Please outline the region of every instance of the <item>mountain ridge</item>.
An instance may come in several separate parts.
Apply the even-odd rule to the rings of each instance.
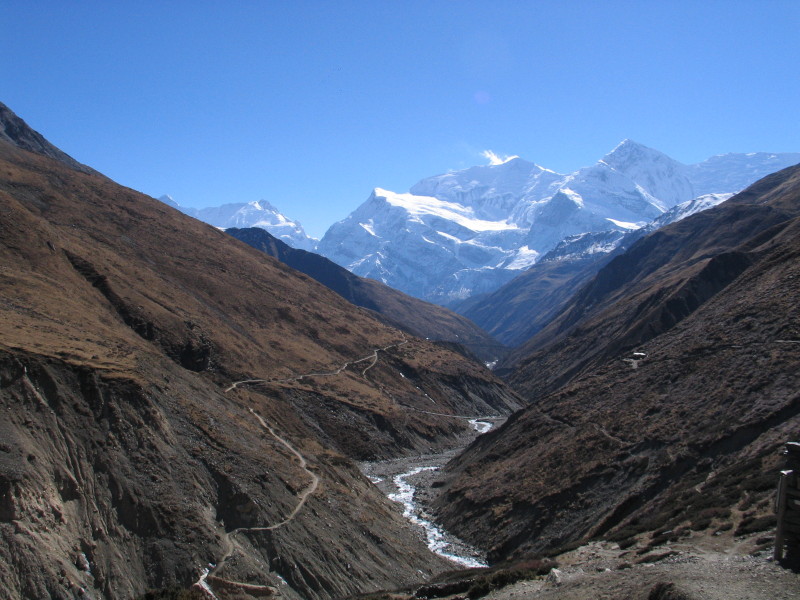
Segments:
[[[355,305],[374,311],[381,320],[410,334],[438,342],[445,342],[463,346],[473,355],[484,362],[495,363],[508,351],[489,335],[481,330],[467,319],[443,307],[419,300],[373,280],[359,277],[320,255],[291,247],[261,228],[229,228],[226,233],[272,256],[322,283]]]
[[[220,231],[97,174],[80,172],[53,158],[23,150],[4,139],[0,141],[0,287],[0,402],[4,416],[0,429],[0,589],[5,597],[66,598],[87,594],[111,598],[136,598],[151,588],[188,587],[200,581],[209,563],[224,563],[209,586],[234,581],[279,588],[285,597],[324,599],[395,586],[448,568],[408,531],[400,511],[362,476],[354,461],[421,453],[447,447],[469,430],[469,423],[453,416],[506,414],[518,406],[517,397],[488,371],[449,350],[391,328],[318,283]],[[309,469],[320,479],[318,487],[309,488]]]
[[[733,193],[775,170],[800,161],[800,154],[752,153],[714,157],[695,165],[683,165],[658,151],[626,139],[594,164],[564,176],[518,157],[501,164],[479,166],[422,179],[406,195],[378,189],[345,219],[331,226],[317,245],[317,251],[359,275],[374,278],[416,297],[450,306],[476,294],[492,292],[532,265],[566,237],[589,232],[612,231],[624,232],[647,224],[675,205],[709,193]],[[425,275],[420,273],[421,260],[432,266]]]

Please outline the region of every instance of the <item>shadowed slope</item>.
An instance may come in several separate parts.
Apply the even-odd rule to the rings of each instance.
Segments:
[[[484,362],[493,362],[504,356],[507,350],[499,343],[469,320],[443,307],[414,298],[377,281],[357,276],[326,258],[314,253],[292,248],[260,228],[226,229],[228,234],[272,256],[318,281],[355,305],[374,311],[379,319],[391,326],[398,327],[415,336],[462,345]]]

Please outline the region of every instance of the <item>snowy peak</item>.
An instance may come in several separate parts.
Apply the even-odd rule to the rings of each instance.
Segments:
[[[189,214],[169,195],[164,194],[158,198],[159,201],[185,213]]]
[[[651,196],[657,199],[666,209],[696,196],[689,178],[689,168],[681,163],[658,151],[628,139],[618,145],[599,162],[608,166],[638,185]]]
[[[560,174],[519,158],[514,158],[500,164],[477,166],[424,179],[412,186],[410,192],[417,195],[430,196],[472,208],[476,216],[483,219],[508,219],[519,199],[520,193],[538,196],[543,194],[536,191],[544,189],[550,184],[563,178]]]
[[[316,245],[316,240],[307,235],[299,222],[291,220],[278,211],[272,204],[265,200],[260,200],[247,203],[234,203],[198,209],[179,205],[168,195],[162,195],[159,200],[191,216],[218,228],[225,229],[234,227],[239,228],[258,227],[264,229],[287,244],[295,248],[312,251]]]
[[[445,201],[432,196],[423,196],[410,193],[404,194],[394,193],[377,187],[372,194],[383,199],[392,206],[402,208],[413,220],[421,222],[425,218],[436,218],[453,223],[472,232],[495,231],[511,229],[516,229],[515,225],[502,221],[494,221],[477,218],[475,209],[457,203]]]
[[[712,206],[722,196],[709,196],[690,202],[702,194],[736,192],[768,173],[800,161],[800,155],[724,155],[690,167],[628,138],[594,164],[565,176],[518,157],[422,179],[405,194],[378,188],[350,216],[329,228],[317,248],[320,253],[359,275],[374,278],[414,296],[441,304],[492,290],[544,257],[567,237],[576,236],[556,254],[561,258],[608,252],[628,234],[667,214],[659,223]]]

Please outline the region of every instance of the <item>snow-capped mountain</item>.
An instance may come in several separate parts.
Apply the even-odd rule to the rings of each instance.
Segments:
[[[233,227],[239,228],[256,227],[264,229],[287,244],[295,248],[312,251],[315,247],[317,240],[308,236],[300,223],[289,219],[268,202],[263,200],[246,203],[232,203],[219,206],[198,209],[179,205],[168,194],[158,198],[163,202],[197,219],[219,228],[225,229]]]
[[[675,212],[699,210],[721,200],[719,194],[731,194],[775,170],[800,162],[800,154],[730,154],[714,157],[695,165],[685,165],[658,151],[626,139],[595,164],[570,174],[560,174],[519,158],[492,165],[478,166],[423,179],[404,194],[376,188],[366,202],[343,220],[331,226],[317,246],[317,251],[359,275],[373,278],[412,295],[444,305],[480,293],[492,291],[532,265],[566,239],[586,251],[607,251],[628,233],[652,222],[677,206],[693,202]],[[588,233],[599,234],[598,243],[577,237]],[[700,200],[699,195],[718,194]]]
[[[540,262],[573,261],[582,260],[597,254],[609,254],[620,246],[628,247],[635,241],[644,235],[669,224],[683,219],[691,215],[713,207],[732,197],[733,193],[708,194],[677,204],[643,227],[632,229],[628,231],[612,230],[594,232],[590,231],[566,237],[559,242],[553,249],[541,257]]]

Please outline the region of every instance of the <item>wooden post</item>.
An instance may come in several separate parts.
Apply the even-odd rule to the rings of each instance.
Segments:
[[[787,442],[782,453],[785,457],[785,470],[781,471],[777,492],[775,508],[777,520],[774,559],[779,561],[785,558],[793,561],[800,559],[800,442]]]
[[[785,521],[787,498],[787,492],[790,477],[794,474],[792,470],[786,470],[781,472],[778,485],[775,508],[777,516],[777,524],[775,540],[774,559],[778,561],[782,560],[784,556],[785,532]]]

